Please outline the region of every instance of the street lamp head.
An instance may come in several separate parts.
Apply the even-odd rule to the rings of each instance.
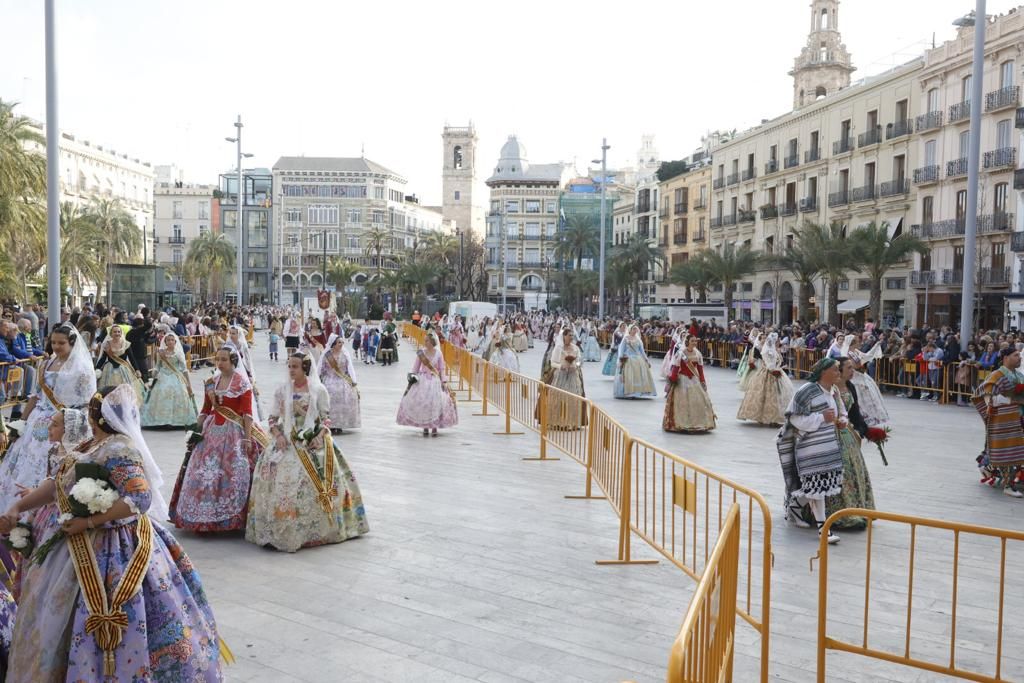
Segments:
[[[240,155],[244,158],[250,158],[254,156],[252,153],[244,153],[244,152]]]
[[[225,137],[225,139],[226,141],[234,143],[238,141],[238,138],[234,137]]]

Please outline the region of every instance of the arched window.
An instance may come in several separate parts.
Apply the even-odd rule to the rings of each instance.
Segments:
[[[820,99],[826,97],[827,91],[824,86],[817,86],[815,93],[815,100]]]
[[[322,283],[322,277],[320,273],[316,273],[311,276],[310,281],[311,285],[316,286],[320,286]]]
[[[822,42],[819,49],[819,61],[827,61],[828,57],[828,52],[826,43]]]
[[[284,273],[282,276],[282,282],[283,286],[290,287],[294,286],[294,279],[292,275],[288,273]]]
[[[770,283],[767,282],[763,284],[760,298],[763,300],[771,300],[773,297],[773,289]]]
[[[543,283],[540,277],[533,274],[531,274],[524,277],[522,281],[522,290],[527,291],[540,291],[543,287]]]
[[[820,30],[828,30],[830,27],[830,18],[829,13],[827,8],[821,9],[820,22]]]
[[[301,273],[298,278],[299,284],[302,287],[307,287],[309,284],[309,278],[305,273]]]
[[[461,145],[455,145],[453,153],[453,165],[454,169],[459,170],[463,168],[463,158],[462,149]]]

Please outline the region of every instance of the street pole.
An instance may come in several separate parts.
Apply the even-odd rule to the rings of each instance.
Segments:
[[[599,299],[599,320],[603,320],[605,316],[606,299],[605,294],[606,226],[606,172],[607,152],[610,148],[607,144],[607,138],[602,138],[601,173],[600,225]]]
[[[506,315],[507,299],[507,277],[508,265],[507,242],[507,233],[505,223],[503,219],[503,213],[500,209],[497,215],[499,222],[499,229],[502,239],[502,254],[503,264],[502,287],[502,306],[501,315]]]
[[[243,276],[243,249],[242,245],[244,224],[243,207],[242,146],[242,122],[239,114],[235,126],[237,130],[236,136],[237,154],[237,243],[236,247],[237,273],[237,289],[236,302],[237,306],[242,306]]]
[[[280,236],[279,243],[279,250],[278,289],[278,305],[284,307],[283,296],[284,291],[283,284],[283,279],[285,236],[284,228],[285,226],[285,218],[286,212],[283,203],[283,192],[279,191],[277,232]]]
[[[322,232],[323,248],[322,275],[322,286],[326,291],[327,283],[326,279],[327,257],[327,249],[326,240],[327,232],[326,230]]]
[[[60,137],[58,119],[57,76],[55,21],[55,0],[45,0],[45,60],[46,82],[46,141],[47,175],[47,284],[49,329],[51,330],[61,323],[60,260],[60,217],[59,196],[60,192],[59,159],[59,143]]]
[[[987,21],[985,0],[976,0],[974,28],[974,46],[973,55],[970,110],[970,129],[968,158],[967,211],[964,239],[964,273],[962,289],[960,332],[964,345],[972,338],[975,288],[976,229],[977,217],[979,160],[980,154],[980,136],[982,121],[981,101],[983,89],[985,29]]]
[[[461,229],[457,229],[460,241],[459,254],[459,269],[458,292],[458,298],[461,302],[463,293],[463,279],[464,275],[463,266],[464,244],[464,234]]]
[[[304,324],[304,317],[305,313],[303,293],[301,283],[302,272],[303,268],[302,256],[303,236],[300,232],[300,236],[298,240],[298,272],[296,280],[296,284],[298,292],[298,304],[300,312],[300,321]]]

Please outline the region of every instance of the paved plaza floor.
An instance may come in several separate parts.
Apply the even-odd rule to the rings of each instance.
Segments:
[[[563,495],[581,493],[583,469],[573,461],[525,462],[520,458],[538,454],[537,435],[496,436],[503,419],[473,416],[480,403],[460,405],[460,425],[432,439],[393,423],[413,354],[404,341],[401,362],[392,367],[357,365],[364,428],[339,436],[339,444],[360,483],[372,531],[364,538],[287,555],[253,546],[238,535],[209,537],[176,532],[202,575],[222,633],[239,660],[226,674],[232,681],[485,681],[663,681],[669,652],[695,584],[670,563],[636,566],[596,566],[593,561],[615,556],[618,521],[606,501],[566,500]],[[818,543],[813,531],[786,527],[779,508],[781,480],[772,429],[734,420],[740,397],[733,372],[709,367],[707,375],[720,426],[707,436],[662,433],[663,398],[647,401],[613,401],[611,380],[600,376],[600,363],[587,363],[584,372],[588,395],[635,434],[761,492],[772,507],[774,527],[771,672],[773,681],[814,681],[818,573],[808,569]],[[864,448],[878,509],[1016,529],[1024,528],[1024,503],[979,485],[973,461],[984,435],[974,410],[887,397],[895,431],[886,449],[890,465],[884,468],[873,445]],[[956,656],[960,662],[992,668],[998,547],[962,543]],[[911,654],[949,652],[952,543],[921,531],[916,562]],[[871,645],[903,652],[906,621],[906,532],[880,526],[875,532]],[[830,630],[857,641],[863,608],[864,532],[846,532],[831,554]],[[1021,581],[1024,557],[1007,552],[1008,579],[1003,676],[1013,681],[1024,678]],[[847,655],[829,655],[829,681],[946,681],[936,674]],[[167,498],[183,456],[183,433],[151,431],[146,436],[165,474]],[[266,335],[258,333],[253,358],[263,408],[286,376],[285,364],[266,359]],[[757,681],[758,637],[746,623],[737,621],[736,681]],[[519,355],[524,374],[538,376],[542,349]],[[634,556],[657,558],[641,539],[633,540]],[[210,370],[192,373],[197,388]]]

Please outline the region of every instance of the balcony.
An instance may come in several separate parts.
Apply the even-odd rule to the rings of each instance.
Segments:
[[[978,270],[978,281],[981,286],[1007,286],[1010,284],[1011,270],[1009,267],[983,267]]]
[[[725,185],[725,177],[720,177],[713,180],[713,189],[716,190],[723,188]]]
[[[730,174],[727,178],[726,186],[730,186],[738,184],[740,176],[739,172],[735,172]]]
[[[816,195],[811,197],[807,197],[800,200],[799,207],[800,212],[813,212],[817,210],[817,199]]]
[[[1012,167],[1016,165],[1016,147],[1006,147],[984,153],[983,166],[987,169],[992,169],[1008,167]]]
[[[159,244],[160,242],[160,237],[158,236],[154,236],[153,239],[153,243],[155,244]]]
[[[941,282],[945,285],[962,285],[963,279],[963,271],[955,269],[944,269],[942,272]]]
[[[722,227],[723,223],[722,224],[723,217],[719,216],[717,217],[712,217],[710,220],[710,227],[713,229]]]
[[[695,233],[691,239],[694,242],[702,242],[706,240],[706,235],[704,231],[699,231]]]
[[[673,245],[685,245],[687,242],[687,233],[681,230],[674,232],[673,237]]]
[[[753,180],[756,176],[756,172],[754,168],[750,167],[742,171],[742,181],[746,182]]]
[[[722,225],[726,226],[730,226],[735,225],[737,221],[737,217],[735,213],[731,214],[725,215],[722,218]]]
[[[852,136],[840,140],[833,143],[833,154],[836,155],[851,152],[854,148],[854,140]]]
[[[1014,225],[1014,214],[1003,211],[992,214],[979,215],[976,225],[976,230],[978,234],[984,234],[1009,231],[1013,229]]]
[[[168,238],[168,244],[173,244],[182,245],[186,243],[186,239],[182,236],[172,236]]]
[[[1018,190],[1024,190],[1024,169],[1015,169],[1014,172],[1013,189]]]
[[[922,132],[941,127],[943,123],[943,112],[939,110],[926,113],[921,115],[916,118],[915,127],[918,132]]]
[[[909,192],[909,184],[906,178],[900,178],[889,181],[883,182],[880,187],[880,196],[885,197],[891,197],[905,194]]]
[[[785,157],[784,160],[784,168],[788,169],[796,167],[799,165],[799,155],[796,153]]]
[[[914,184],[925,184],[937,182],[940,177],[940,166],[936,165],[932,165],[919,168],[914,170],[913,175],[913,180]]]
[[[738,212],[738,223],[751,223],[755,222],[756,218],[756,211],[752,209],[751,210],[739,209]]]
[[[990,112],[1000,110],[1009,107],[1017,107],[1019,104],[1020,86],[1015,85],[1006,87],[1000,89],[986,94],[985,101],[985,111]]]
[[[842,190],[840,191],[828,193],[828,206],[831,207],[846,205],[850,203],[850,196],[848,190]]]
[[[908,119],[906,120],[899,120],[886,126],[886,140],[890,140],[911,134],[913,131],[913,121]]]
[[[936,272],[929,270],[918,270],[910,272],[910,281],[911,287],[918,287],[933,286],[936,282]]]
[[[678,202],[674,204],[674,214],[677,215],[686,214],[688,211],[688,202]]]
[[[877,186],[873,184],[853,188],[851,192],[851,201],[854,202],[868,201],[876,199],[878,195]]]
[[[696,211],[705,209],[707,205],[706,199],[702,198],[698,198],[698,200],[694,203],[693,210]]]
[[[660,210],[658,216],[663,219],[670,217],[670,211],[668,206],[663,206]]]
[[[772,205],[768,205],[760,207],[761,220],[767,220],[774,219],[778,217],[778,211],[776,206]]]
[[[941,221],[911,226],[911,233],[915,236],[925,240],[960,238],[965,234],[965,223],[963,219],[949,219]],[[975,226],[977,234],[992,234],[1012,230],[1014,223],[1014,214],[1003,212],[992,214],[979,215]]]
[[[778,161],[777,159],[773,159],[765,164],[765,175],[771,174],[776,172],[779,170]]]
[[[880,143],[882,139],[881,130],[881,126],[875,126],[874,128],[858,135],[858,148],[862,148],[868,146]]]
[[[967,158],[962,158],[947,162],[946,169],[946,177],[952,177],[963,176],[967,174]]]
[[[949,111],[949,123],[955,123],[969,118],[970,114],[970,101],[968,100],[950,106]]]
[[[820,150],[817,146],[811,149],[812,150],[805,151],[804,158],[804,163],[811,163],[820,160]]]
[[[779,204],[777,208],[779,216],[785,217],[792,216],[797,213],[797,205],[794,203]]]
[[[1015,128],[1020,129],[1024,129],[1024,108],[1018,107],[1015,113]]]
[[[1024,232],[1013,232],[1011,238],[1011,251],[1016,252],[1024,252]]]

